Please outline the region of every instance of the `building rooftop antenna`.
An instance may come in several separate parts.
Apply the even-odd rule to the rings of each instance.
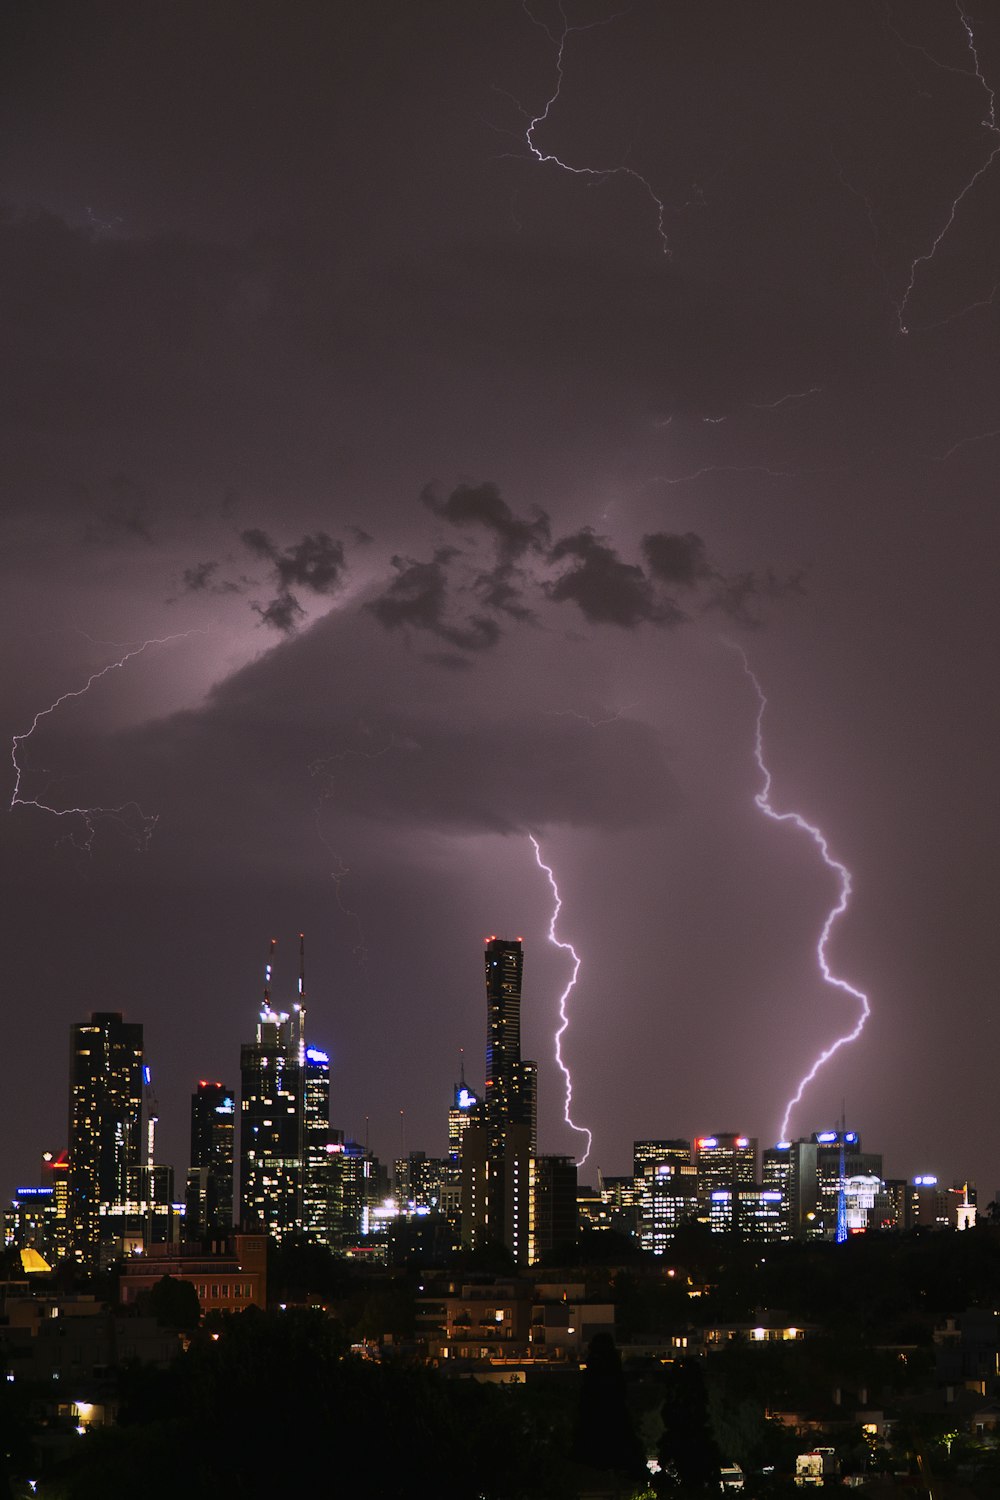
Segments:
[[[276,945],[276,939],[272,938],[269,945],[267,962],[265,962],[264,976],[263,1011],[271,1011],[271,990],[273,961]]]

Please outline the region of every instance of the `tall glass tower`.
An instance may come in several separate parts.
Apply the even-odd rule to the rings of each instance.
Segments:
[[[120,1012],[95,1012],[88,1022],[71,1026],[69,1117],[69,1243],[72,1256],[83,1265],[92,1266],[98,1262],[100,1234],[100,1205],[121,1204],[128,1198],[129,1173],[140,1166],[142,1153],[143,1025],[125,1022]]]
[[[290,1013],[273,1009],[271,1002],[272,963],[275,944],[272,940],[265,972],[265,988],[255,1041],[241,1045],[240,1154],[240,1186],[241,1226],[264,1231],[279,1241],[302,1230],[303,1217],[303,1162],[305,1049],[303,1005],[297,1002]]]
[[[191,1142],[185,1218],[185,1228],[190,1238],[227,1233],[232,1227],[233,1215],[235,1095],[224,1083],[201,1080],[191,1099]]]
[[[537,1117],[537,1064],[520,1056],[520,1012],[523,951],[520,939],[510,940],[493,936],[486,941],[485,960],[487,1015],[485,1094],[483,1100],[470,1111],[473,1117],[462,1138],[462,1240],[473,1247],[489,1243],[503,1244],[520,1264],[529,1258],[530,1161],[536,1149]]]

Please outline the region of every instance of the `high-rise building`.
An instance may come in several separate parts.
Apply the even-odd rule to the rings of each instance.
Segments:
[[[752,1186],[756,1183],[757,1139],[741,1135],[718,1133],[714,1135],[698,1137],[694,1142],[694,1163],[697,1169],[699,1197],[703,1210],[708,1206],[712,1191],[731,1188],[738,1185]]]
[[[241,1046],[240,1153],[240,1216],[243,1229],[263,1230],[278,1240],[301,1232],[303,1221],[303,1156],[305,1047],[303,1007],[296,1002],[291,1013],[273,1009],[271,1002],[272,963],[275,945],[272,941],[265,973],[264,995],[255,1040]]]
[[[101,1205],[121,1204],[128,1199],[130,1171],[139,1166],[142,1157],[143,1025],[125,1022],[120,1012],[94,1012],[89,1021],[71,1026],[69,1093],[69,1244],[72,1257],[90,1267],[98,1263],[101,1232]]]
[[[235,1093],[223,1083],[201,1080],[191,1098],[190,1168],[187,1180],[185,1230],[189,1240],[226,1234],[231,1230],[233,1221]]]
[[[553,1250],[575,1247],[579,1230],[577,1206],[577,1166],[573,1156],[537,1155],[532,1158],[529,1235],[529,1259],[533,1264]]]
[[[699,1216],[697,1168],[691,1163],[667,1158],[652,1161],[642,1166],[642,1176],[634,1179],[638,1203],[638,1238],[643,1249],[658,1254],[665,1252],[682,1224],[693,1222]]]
[[[726,1188],[715,1188],[710,1192],[708,1218],[711,1232],[735,1234],[744,1240],[776,1241],[785,1237],[782,1193],[777,1189],[769,1189],[756,1185],[735,1184]]]
[[[463,1058],[460,1082],[454,1086],[452,1105],[448,1113],[448,1157],[451,1164],[456,1168],[460,1167],[461,1159],[462,1137],[467,1126],[474,1116],[472,1112],[480,1100],[466,1087]]]
[[[691,1142],[680,1139],[666,1139],[664,1140],[638,1140],[633,1142],[633,1174],[640,1186],[646,1166],[656,1167],[666,1164],[678,1166],[691,1164]]]
[[[816,1148],[817,1193],[816,1232],[828,1236],[839,1236],[847,1230],[846,1219],[842,1223],[843,1187],[848,1178],[860,1176],[881,1178],[883,1167],[882,1154],[863,1151],[861,1139],[856,1131],[841,1129],[814,1133],[811,1139]]]
[[[782,1218],[782,1238],[799,1238],[811,1231],[816,1215],[818,1189],[817,1178],[817,1147],[814,1141],[782,1141],[762,1153],[761,1181],[764,1188],[781,1192]]]
[[[530,1199],[530,1163],[537,1146],[537,1064],[520,1057],[520,1013],[523,960],[521,939],[509,940],[493,936],[486,941],[485,960],[487,1019],[485,1095],[463,1137],[462,1236],[467,1244],[475,1246],[490,1242],[505,1245],[519,1263],[529,1259]]]
[[[334,1173],[331,1159],[330,1096],[330,1062],[328,1054],[315,1047],[306,1046],[303,1078],[303,1232],[317,1243],[330,1247],[334,1242],[335,1233],[334,1212]]]
[[[300,932],[297,995],[290,1012],[275,1009],[271,1002],[272,963],[275,945],[273,941],[265,969],[264,997],[255,1040],[241,1047],[240,1148],[240,1215],[243,1228],[262,1229],[279,1241],[295,1234],[329,1246],[337,1236],[340,1186],[334,1155],[342,1139],[329,1128],[330,1062],[328,1054],[305,1043],[305,938]]]

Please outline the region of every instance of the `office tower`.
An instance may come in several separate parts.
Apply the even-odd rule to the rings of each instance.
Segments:
[[[577,1188],[578,1184],[576,1162],[572,1156],[536,1155],[531,1160],[530,1179],[529,1261],[533,1264],[554,1250],[575,1250],[578,1234]]]
[[[713,1189],[709,1195],[708,1213],[709,1227],[713,1233],[735,1233],[741,1240],[776,1241],[786,1237],[782,1195],[780,1190],[764,1188],[760,1186],[735,1183],[728,1187]]]
[[[454,1086],[452,1103],[447,1116],[448,1146],[446,1166],[442,1176],[440,1210],[445,1215],[456,1234],[460,1233],[461,1219],[463,1142],[466,1129],[476,1117],[476,1106],[480,1103],[474,1093],[466,1086],[463,1057],[460,1073],[460,1081]]]
[[[646,1166],[659,1166],[664,1164],[683,1165],[691,1165],[691,1142],[680,1139],[669,1139],[665,1140],[639,1140],[633,1142],[633,1175],[640,1186]]]
[[[450,1163],[445,1158],[429,1158],[423,1151],[411,1151],[407,1157],[398,1159],[394,1165],[395,1187],[395,1198],[398,1212],[404,1214],[435,1212],[441,1211],[442,1189]]]
[[[348,1251],[370,1232],[372,1211],[388,1197],[388,1173],[376,1156],[358,1142],[350,1140],[336,1143],[330,1157],[334,1165],[334,1194],[340,1210],[337,1238]]]
[[[846,1220],[842,1224],[842,1185],[848,1178],[860,1176],[881,1178],[883,1165],[881,1153],[867,1153],[863,1151],[860,1137],[856,1132],[842,1128],[815,1133],[810,1137],[816,1148],[817,1178],[817,1217],[815,1222],[818,1234],[842,1236],[846,1231]]]
[[[638,1235],[641,1248],[661,1255],[666,1251],[681,1225],[695,1221],[699,1213],[697,1170],[693,1163],[668,1159],[655,1159],[642,1166],[642,1175],[634,1178],[638,1211]]]
[[[303,1112],[303,1231],[312,1241],[330,1247],[334,1241],[334,1177],[331,1159],[330,1098],[330,1063],[328,1054],[313,1046],[305,1049]]]
[[[265,971],[264,995],[255,1040],[241,1046],[240,1153],[240,1196],[242,1228],[267,1232],[279,1241],[302,1231],[304,1179],[303,1162],[305,1041],[303,1006],[296,1002],[291,1013],[273,1009],[271,1002],[272,963],[275,945],[272,941]]]
[[[71,1026],[69,1117],[69,1242],[71,1255],[84,1266],[97,1265],[101,1232],[101,1205],[116,1205],[127,1201],[130,1170],[140,1164],[142,1152],[141,1129],[143,1074],[143,1029],[141,1024],[124,1022],[121,1012],[94,1012],[89,1021]]]
[[[460,1165],[462,1139],[464,1132],[472,1116],[472,1112],[479,1101],[476,1096],[466,1086],[463,1055],[459,1083],[454,1086],[452,1105],[448,1112],[448,1159],[456,1167]]]
[[[519,1263],[527,1262],[529,1251],[530,1160],[537,1146],[537,1065],[520,1056],[520,1012],[523,959],[522,941],[492,937],[486,941],[485,962],[487,1021],[485,1095],[463,1137],[462,1240],[473,1247],[491,1242],[504,1245]]]
[[[799,1238],[805,1236],[811,1229],[816,1217],[818,1189],[817,1178],[817,1148],[815,1141],[800,1140],[794,1141],[783,1141],[764,1151],[762,1157],[761,1180],[764,1188],[781,1192],[783,1237]]]
[[[699,1185],[699,1196],[703,1209],[707,1206],[712,1190],[729,1188],[740,1184],[752,1187],[756,1181],[757,1140],[741,1135],[720,1133],[696,1138],[694,1145],[694,1163],[697,1169]]]
[[[42,1154],[41,1184],[52,1188],[52,1236],[50,1246],[54,1260],[63,1259],[68,1254],[69,1212],[69,1161],[68,1150],[57,1152],[47,1151]]]
[[[190,1167],[187,1180],[185,1231],[189,1239],[226,1234],[231,1230],[233,1219],[235,1100],[234,1092],[222,1083],[202,1080],[191,1097]]]

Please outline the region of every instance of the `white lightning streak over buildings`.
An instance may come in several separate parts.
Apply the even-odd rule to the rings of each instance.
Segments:
[[[841,1048],[858,1039],[870,1014],[869,1000],[864,993],[830,970],[826,955],[828,941],[837,919],[847,910],[852,890],[852,880],[848,868],[831,855],[825,834],[796,811],[778,812],[770,801],[772,777],[764,759],[762,727],[767,701],[758,679],[750,667],[745,653],[736,645],[745,673],[754,687],[758,700],[755,734],[754,758],[763,778],[763,785],[754,800],[759,809],[771,820],[781,823],[789,822],[812,839],[827,867],[837,875],[840,889],[838,899],[827,915],[816,948],[817,962],[825,983],[847,995],[859,1004],[860,1014],[854,1026],[821,1051],[806,1074],[801,1079],[784,1109],[778,1139],[787,1140],[791,1114],[821,1069]]]
[[[562,1039],[569,1026],[568,999],[576,984],[582,961],[571,943],[562,941],[556,935],[556,926],[562,906],[562,901],[552,868],[543,861],[537,839],[529,834],[538,866],[547,876],[554,900],[554,906],[548,929],[548,942],[569,954],[573,962],[572,974],[560,997],[559,1004],[560,1023],[555,1033],[554,1040],[555,1059],[565,1081],[564,1120],[571,1130],[586,1137],[586,1147],[576,1166],[582,1166],[588,1159],[592,1145],[592,1132],[586,1127],[577,1124],[572,1120],[571,1111],[573,1091],[572,1076],[562,1054]]]

